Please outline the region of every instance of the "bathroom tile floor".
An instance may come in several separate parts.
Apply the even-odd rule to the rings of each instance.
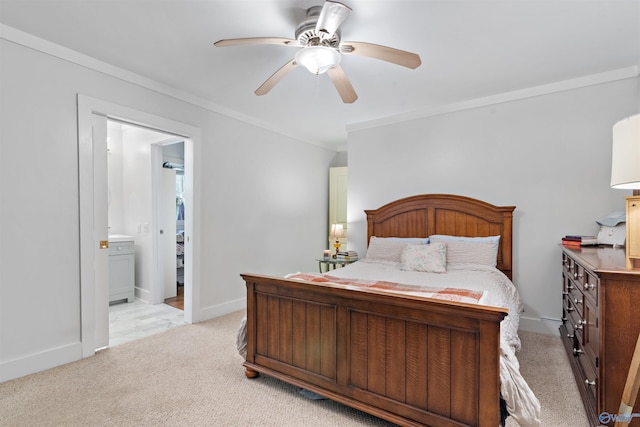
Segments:
[[[184,311],[165,304],[160,304],[154,305],[145,303],[136,299],[130,303],[123,302],[118,304],[110,305],[109,310],[109,346],[111,347],[162,332],[184,324]]]

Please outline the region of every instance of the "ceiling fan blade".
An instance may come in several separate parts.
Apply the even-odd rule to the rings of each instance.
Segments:
[[[346,74],[340,65],[336,65],[336,66],[327,70],[327,73],[336,88],[344,103],[352,103],[356,101],[358,97],[351,83]]]
[[[301,46],[297,40],[285,38],[273,37],[252,37],[248,38],[223,39],[218,41],[214,43],[215,46],[220,47],[234,46],[245,45],[256,45],[267,44],[274,45],[297,46]]]
[[[414,69],[421,65],[421,59],[417,54],[385,46],[370,43],[360,42],[346,42],[340,45],[340,52],[349,55],[355,55],[371,57],[413,69]]]
[[[284,65],[279,69],[270,77],[257,89],[256,88],[255,94],[259,96],[264,95],[267,93],[279,82],[290,72],[297,66],[295,59],[293,59]]]
[[[341,3],[334,1],[328,0],[324,3],[316,24],[316,32],[324,39],[329,38],[337,31],[340,26],[349,15],[352,9]]]

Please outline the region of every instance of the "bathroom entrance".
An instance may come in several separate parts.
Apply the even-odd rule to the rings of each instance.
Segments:
[[[109,193],[107,166],[108,147],[107,140],[107,121],[130,125],[137,130],[150,130],[163,133],[164,140],[178,138],[184,141],[184,198],[185,202],[184,219],[184,322],[191,323],[198,320],[192,309],[198,306],[199,290],[194,279],[194,267],[198,261],[196,219],[199,213],[193,208],[194,192],[194,183],[197,179],[197,153],[199,149],[200,130],[194,127],[78,94],[79,145],[81,234],[81,282],[82,348],[83,358],[92,355],[96,349],[106,347],[109,341],[108,288],[108,245],[102,245],[108,238],[110,222],[107,212]],[[137,236],[136,258],[140,265],[140,274],[136,274],[135,297],[153,304],[161,304],[165,298],[161,283],[158,287],[159,265],[158,250],[159,220],[151,186],[159,184],[153,177],[151,169],[154,163],[160,171],[163,163],[122,161],[123,180],[128,172],[133,178],[133,190],[127,190],[126,197],[130,198],[121,222],[124,234]],[[153,144],[161,141],[141,138],[134,156],[146,155],[150,160]],[[111,203],[114,203],[114,190],[111,189]],[[136,212],[131,217],[128,212]]]

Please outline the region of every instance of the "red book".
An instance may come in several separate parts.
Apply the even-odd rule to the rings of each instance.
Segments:
[[[596,236],[584,235],[568,235],[564,237],[563,238],[564,241],[577,241],[579,242],[585,240],[594,239],[598,238]]]
[[[566,236],[562,238],[562,244],[569,246],[569,245],[574,246],[578,246],[597,245],[598,243],[597,238],[593,236],[584,236],[579,240],[571,238],[575,236]]]

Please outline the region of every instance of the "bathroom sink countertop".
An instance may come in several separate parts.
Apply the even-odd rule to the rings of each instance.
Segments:
[[[129,235],[117,234],[111,234],[109,235],[108,236],[108,241],[111,242],[117,242],[134,241],[134,237]]]

